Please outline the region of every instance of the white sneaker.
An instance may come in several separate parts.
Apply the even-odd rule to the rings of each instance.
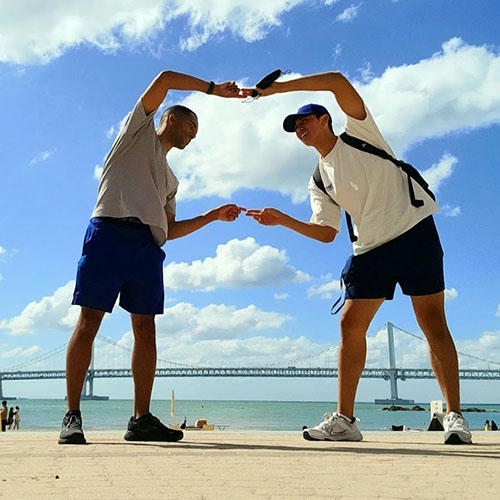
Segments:
[[[445,444],[472,444],[472,438],[468,423],[463,417],[463,416],[454,412],[451,412],[443,418],[444,438]]]
[[[324,421],[314,427],[303,429],[303,435],[304,439],[312,441],[360,441],[363,439],[362,435],[357,426],[355,417],[351,421],[342,415],[335,413],[327,413],[323,415]]]

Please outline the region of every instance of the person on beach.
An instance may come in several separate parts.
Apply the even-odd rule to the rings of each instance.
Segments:
[[[8,426],[8,430],[11,430],[12,426],[14,422],[14,407],[10,407],[8,415],[7,426]]]
[[[6,400],[3,400],[0,412],[1,420],[1,428],[2,432],[5,432],[7,428],[8,420],[8,412],[9,412]]]
[[[443,252],[432,215],[440,209],[423,186],[406,175],[390,161],[352,146],[334,133],[330,112],[320,104],[307,104],[284,119],[284,131],[292,133],[305,145],[315,148],[320,155],[319,172],[323,188],[311,177],[309,184],[310,200],[313,213],[310,222],[300,221],[274,208],[248,210],[246,214],[265,226],[281,225],[305,236],[326,243],[333,242],[340,230],[341,208],[348,212],[352,220],[353,255],[349,257],[341,275],[345,288],[345,299],[340,320],[341,338],[338,366],[338,404],[335,412],[325,414],[321,424],[303,430],[303,438],[310,440],[359,441],[363,438],[357,426],[354,411],[356,391],[366,360],[366,331],[384,300],[392,300],[396,284],[400,285],[404,294],[410,296],[417,320],[429,343],[431,364],[446,401],[447,414],[443,421],[445,444],[472,443],[468,424],[461,414],[457,352],[445,318],[444,294]],[[295,91],[331,91],[345,116],[345,132],[359,139],[362,147],[372,145],[393,157],[393,152],[384,139],[360,95],[341,73],[328,72],[275,83],[266,89],[242,89],[247,96],[254,90],[263,96]]]
[[[171,106],[162,113],[157,130],[154,124],[154,115],[170,90],[197,91],[227,98],[241,98],[240,91],[234,82],[216,84],[189,75],[171,71],[162,71],[152,82],[136,103],[106,158],[99,186],[97,200],[84,240],[82,255],[78,265],[76,283],[72,303],[81,306],[78,322],[68,345],[66,363],[67,412],[64,416],[58,444],[85,444],[80,407],[80,397],[90,363],[93,342],[106,312],[111,313],[119,294],[121,307],[130,313],[134,340],[132,359],[132,370],[134,385],[134,415],[130,418],[124,439],[130,441],[177,441],[183,438],[182,431],[171,429],[150,413],[150,402],[156,367],[155,315],[164,313],[163,261],[166,255],[161,248],[166,241],[185,236],[215,221],[235,221],[243,209],[235,204],[226,204],[191,219],[176,221],[176,197],[178,182],[165,157],[172,148],[183,150],[196,137],[198,129],[198,117],[192,110],[180,105]]]
[[[13,430],[19,430],[20,428],[21,414],[19,405],[15,407],[14,416],[14,423]]]

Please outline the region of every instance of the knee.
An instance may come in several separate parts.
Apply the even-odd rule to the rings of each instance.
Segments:
[[[417,319],[420,327],[426,336],[438,336],[449,335],[449,332],[446,319],[444,315],[439,311],[430,310],[419,314]]]
[[[77,326],[77,331],[79,335],[84,335],[95,336],[99,328],[103,318],[104,314],[103,312],[90,309],[82,307],[79,318]]]
[[[150,341],[155,339],[156,330],[155,325],[154,316],[138,315],[133,315],[132,320],[132,324],[134,336],[136,340],[146,341]]]

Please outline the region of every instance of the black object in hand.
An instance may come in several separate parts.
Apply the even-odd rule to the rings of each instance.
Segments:
[[[256,84],[256,87],[263,89],[265,89],[269,87],[275,80],[281,76],[282,72],[280,69],[276,69],[276,70],[272,72],[267,75]],[[256,97],[260,95],[257,90],[253,90],[251,96],[255,98]]]

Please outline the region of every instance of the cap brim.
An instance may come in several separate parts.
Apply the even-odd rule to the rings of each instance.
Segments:
[[[284,119],[283,124],[283,129],[287,132],[295,132],[295,122],[297,118],[302,115],[296,114],[291,114],[293,115],[289,115]]]

